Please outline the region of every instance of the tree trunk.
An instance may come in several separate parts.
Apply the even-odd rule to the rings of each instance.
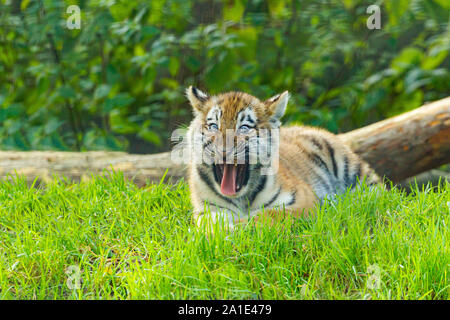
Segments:
[[[371,165],[381,176],[385,175],[389,179],[396,182],[450,162],[450,97],[431,103],[414,110],[341,135],[341,139],[350,145],[352,149]]]
[[[450,97],[448,97],[395,117],[340,135],[341,139],[350,145],[354,151],[364,159],[382,176],[384,175],[395,182],[450,162]],[[150,155],[138,155],[119,152],[64,152],[42,151],[19,152],[13,151],[0,151],[0,178],[17,173],[25,176],[29,183],[38,178],[38,182],[45,182],[50,180],[56,175],[62,175],[72,180],[89,179],[90,173],[99,174],[105,169],[113,169],[122,171],[125,176],[133,180],[139,185],[144,185],[147,181],[154,182],[159,181],[168,169],[166,177],[176,180],[184,176],[186,166],[174,164],[171,160],[169,152]]]

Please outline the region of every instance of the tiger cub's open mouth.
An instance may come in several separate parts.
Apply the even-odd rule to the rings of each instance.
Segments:
[[[213,164],[213,168],[214,174],[216,181],[221,187],[221,191],[224,195],[231,196],[235,195],[238,192],[247,184],[249,176],[249,168],[248,164],[228,164]]]

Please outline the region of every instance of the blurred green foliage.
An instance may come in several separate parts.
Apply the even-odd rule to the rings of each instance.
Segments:
[[[193,84],[212,93],[230,90],[243,90],[264,99],[287,89],[292,96],[284,122],[322,126],[334,132],[346,131],[418,107],[426,102],[443,98],[449,94],[450,2],[445,0],[393,0],[377,1],[341,0],[237,0],[215,1],[160,0],[97,0],[93,1],[25,0],[0,0],[0,150],[124,150],[134,152],[155,152],[169,149],[170,131],[191,120],[191,112],[184,96],[185,87]],[[366,25],[369,14],[365,11],[371,3],[381,6],[381,30],[369,30]],[[70,15],[65,11],[70,4],[77,4],[81,9],[81,30],[68,30],[66,22]]]

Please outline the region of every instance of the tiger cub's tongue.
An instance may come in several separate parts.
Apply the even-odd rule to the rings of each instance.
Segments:
[[[226,195],[230,196],[235,194],[236,192],[236,184],[237,170],[237,166],[233,164],[225,164],[221,183],[221,192]]]

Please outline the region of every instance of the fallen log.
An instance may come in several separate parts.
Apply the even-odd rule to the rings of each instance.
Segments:
[[[450,97],[428,104],[409,112],[340,135],[341,139],[350,145],[352,149],[371,165],[381,176],[385,176],[396,183],[404,179],[440,166],[450,162]]]
[[[185,172],[185,166],[174,164],[171,160],[169,152],[147,155],[128,154],[123,152],[113,152],[101,151],[79,152],[35,151],[24,152],[8,151],[0,151],[0,178],[2,179],[8,176],[20,175],[25,177],[28,183],[32,182],[37,178],[39,183],[46,183],[58,176],[62,176],[74,181],[86,180],[91,178],[91,174],[101,174],[105,170],[111,170],[122,171],[124,176],[132,180],[141,187],[149,182],[155,182],[160,181],[167,169],[166,177],[175,181],[183,177]]]
[[[398,116],[378,122],[362,128],[339,135],[358,154],[370,164],[380,175],[384,175],[395,182],[450,162],[450,96]],[[105,152],[101,151],[83,152],[69,152],[35,151],[24,152],[10,151],[0,151],[0,178],[17,174],[25,176],[28,182],[32,182],[37,178],[39,182],[47,182],[57,176],[64,176],[71,180],[89,179],[90,173],[99,174],[106,169],[121,170],[126,177],[131,179],[139,185],[143,185],[149,182],[159,181],[167,170],[166,177],[177,180],[185,175],[185,165],[173,164],[169,152],[149,155],[139,155],[120,152]]]

